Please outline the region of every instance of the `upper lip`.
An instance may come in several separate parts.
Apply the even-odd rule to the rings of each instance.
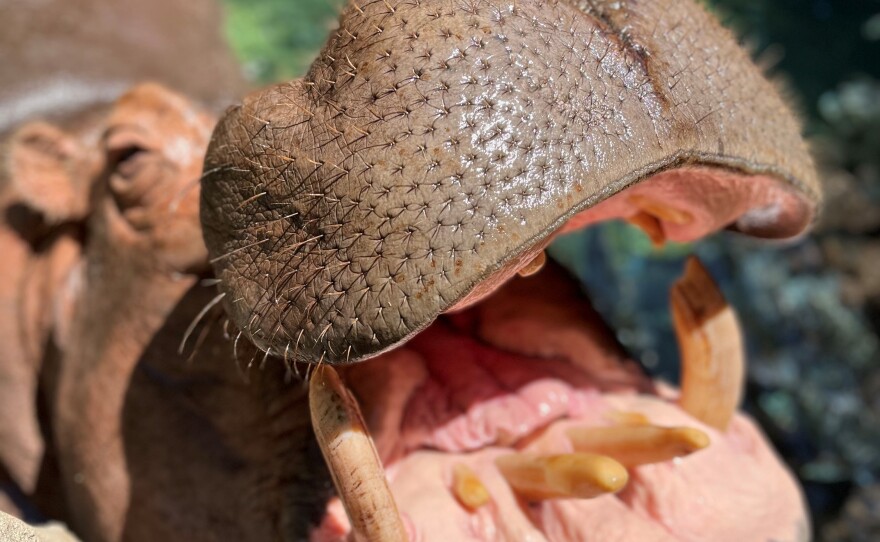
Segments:
[[[419,3],[403,4],[394,9],[350,7],[337,34],[306,78],[255,93],[220,120],[207,155],[202,183],[202,219],[206,241],[227,299],[226,308],[244,333],[261,348],[305,362],[350,363],[374,356],[400,345],[580,213],[643,181],[678,171],[680,187],[700,184],[690,173],[701,168],[742,179],[735,190],[759,197],[766,180],[782,204],[764,220],[729,217],[737,228],[762,236],[790,236],[807,228],[819,197],[818,184],[795,120],[762,75],[722,32],[706,32],[716,24],[698,7],[678,2],[673,11],[687,10],[687,17],[652,17],[625,4],[611,11],[527,2],[486,16],[479,39],[453,33],[431,50],[432,62],[413,52],[414,43],[450,22],[424,18]],[[707,54],[706,65],[725,65],[710,78],[692,67]],[[685,31],[701,41],[685,52],[675,39]],[[702,193],[706,206],[725,192]],[[388,17],[402,23],[379,32]],[[423,32],[401,30],[418,20]],[[760,219],[754,207],[737,213]],[[474,65],[495,71],[472,73]],[[626,30],[616,25],[626,16]]]

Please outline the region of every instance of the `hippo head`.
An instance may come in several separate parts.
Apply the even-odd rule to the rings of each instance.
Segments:
[[[693,241],[725,227],[765,239],[792,237],[808,228],[820,200],[819,186],[798,123],[778,93],[720,26],[693,1],[467,1],[351,1],[329,41],[304,78],[253,93],[220,120],[208,149],[200,197],[203,232],[227,313],[246,338],[294,370],[314,368],[312,417],[348,517],[332,504],[315,540],[343,539],[351,531],[368,539],[503,540],[793,540],[808,537],[800,493],[749,421],[733,415],[742,383],[742,344],[733,314],[696,261],[672,293],[685,374],[681,393],[652,383],[630,362],[565,275],[552,266],[528,279],[543,263],[543,250],[555,236],[604,220],[625,219],[642,227],[655,240]],[[353,433],[370,428],[391,484],[373,484],[382,471],[373,453],[349,454],[321,425],[343,419]],[[646,435],[679,427],[674,453]],[[675,462],[664,460],[704,446],[709,449]],[[591,501],[559,498],[604,495]]]

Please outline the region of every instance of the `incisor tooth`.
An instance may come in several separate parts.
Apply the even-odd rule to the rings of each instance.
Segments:
[[[679,225],[687,225],[694,221],[691,214],[685,211],[674,208],[661,201],[657,201],[645,195],[637,194],[628,198],[629,203],[635,206],[641,210],[661,220]]]
[[[546,254],[543,250],[525,265],[516,272],[522,277],[526,277],[531,276],[539,272],[544,266],[546,262]]]
[[[708,425],[724,430],[738,407],[743,391],[745,364],[742,335],[735,313],[729,305],[705,268],[695,257],[688,259],[684,276],[675,283],[671,292],[672,316],[682,358],[682,375],[680,404],[684,410]]]
[[[468,510],[473,511],[483,506],[489,502],[490,496],[488,490],[473,470],[463,463],[458,463],[453,468],[452,491],[459,502]]]
[[[605,416],[606,419],[611,422],[618,425],[650,425],[650,421],[647,416],[639,412],[625,411],[610,411]]]
[[[374,445],[364,423],[358,404],[332,367],[323,365],[316,368],[311,378],[309,389],[309,401],[312,422],[317,439],[341,501],[349,517],[356,540],[370,542],[406,542],[407,535]]]
[[[496,464],[502,474],[515,493],[527,500],[541,500],[561,498],[578,498],[587,499],[616,492],[623,488],[628,480],[627,470],[619,463],[612,458],[590,453],[578,453],[543,456],[521,453],[499,456],[496,460]]]
[[[673,427],[669,428],[647,425],[631,425],[625,426],[585,428],[570,428],[566,433],[576,451],[608,455],[628,467],[667,461],[677,457],[685,456],[706,447],[709,443],[708,435],[698,429],[685,427]]]

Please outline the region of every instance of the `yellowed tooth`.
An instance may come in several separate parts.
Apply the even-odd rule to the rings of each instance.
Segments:
[[[309,388],[309,401],[312,422],[317,439],[341,501],[351,522],[353,534],[356,540],[370,542],[407,542],[407,535],[373,442],[366,428],[358,404],[332,367],[322,364],[313,371]]]
[[[658,219],[678,225],[686,225],[693,222],[693,216],[687,212],[670,206],[665,203],[641,194],[637,194],[629,197],[628,202],[634,206]]]
[[[653,215],[644,211],[639,212],[627,218],[626,221],[642,230],[648,237],[654,246],[659,247],[664,245],[666,238],[660,221]]]
[[[468,510],[473,511],[483,506],[489,502],[491,497],[486,487],[472,469],[463,463],[459,463],[453,466],[452,474],[453,478],[452,483],[452,492],[460,503]]]
[[[521,453],[516,453],[497,457],[496,464],[504,477],[517,495],[531,501],[562,498],[575,498],[586,499],[617,492],[625,486],[628,480],[627,470],[619,463],[610,457],[587,453],[578,453],[543,456]]]
[[[647,416],[639,412],[623,411],[609,411],[605,416],[606,419],[611,422],[618,425],[650,425],[650,421]]]
[[[542,250],[528,263],[516,272],[522,277],[526,277],[531,276],[539,272],[544,266],[546,262],[546,253]]]
[[[672,460],[677,457],[685,456],[708,446],[709,438],[705,433],[695,428],[681,427],[666,428],[648,425],[627,426],[570,428],[566,433],[576,451],[600,454],[612,457],[625,466],[629,467]]]
[[[680,404],[684,410],[708,425],[723,430],[727,427],[739,404],[743,393],[745,362],[742,336],[735,312],[729,305],[705,268],[695,257],[688,259],[684,276],[675,283],[671,292],[672,316],[682,358],[682,374]]]

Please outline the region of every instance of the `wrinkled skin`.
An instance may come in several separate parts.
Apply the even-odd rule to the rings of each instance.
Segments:
[[[400,344],[429,325],[442,311],[475,301],[482,284],[502,282],[567,221],[632,185],[652,184],[667,173],[685,173],[674,185],[690,189],[655,194],[675,207],[690,201],[739,212],[699,228],[669,231],[669,238],[686,242],[728,225],[759,236],[787,237],[805,229],[818,199],[817,180],[796,122],[775,91],[718,24],[693,2],[529,1],[511,3],[472,1],[352,3],[342,15],[341,25],[304,78],[251,95],[222,119],[207,155],[202,209],[205,234],[231,317],[259,347],[306,362],[346,363],[366,359]],[[711,180],[730,171],[747,180],[748,190],[727,190]]]
[[[214,0],[194,0],[183,5],[171,0],[152,1],[52,0],[36,2],[0,2],[0,17],[6,24],[0,36],[0,55],[5,59],[0,73],[0,245],[4,259],[0,268],[0,469],[1,491],[18,495],[3,509],[29,508],[21,496],[35,493],[37,486],[53,477],[41,463],[47,449],[38,419],[37,389],[53,320],[69,324],[70,314],[55,314],[60,286],[72,263],[81,257],[81,226],[88,210],[90,192],[103,164],[97,155],[108,106],[135,84],[144,80],[161,81],[203,104],[221,108],[245,89],[244,80],[221,31],[221,10]],[[64,171],[51,171],[51,161],[62,163]],[[40,123],[21,126],[32,119],[42,119],[55,125]],[[71,182],[56,183],[59,173]]]
[[[41,378],[47,402],[46,444],[53,454],[42,463],[42,475],[57,469],[58,478],[28,493],[36,503],[54,504],[42,512],[59,515],[85,540],[239,539],[265,540],[282,538],[283,533],[303,532],[314,521],[324,473],[304,465],[318,461],[309,438],[308,416],[300,386],[285,384],[283,370],[276,364],[250,371],[234,362],[232,344],[223,334],[222,311],[215,307],[192,336],[184,355],[177,353],[184,332],[217,293],[198,281],[210,275],[198,220],[199,176],[213,118],[187,99],[153,84],[131,90],[91,127],[99,136],[78,141],[86,147],[71,157],[55,151],[74,136],[44,124],[23,127],[18,135],[40,134],[42,138],[18,137],[11,175],[19,191],[35,188],[26,174],[29,159],[40,161],[42,178],[55,181],[54,187],[40,186],[41,196],[84,183],[91,194],[78,226],[84,232],[76,250],[53,275],[52,294],[33,318],[47,327]],[[243,365],[257,352],[243,342],[237,351]],[[35,206],[46,197],[30,197],[31,212],[48,212]],[[306,499],[300,496],[303,487],[311,488]],[[302,414],[278,417],[292,409]]]
[[[285,243],[305,233],[278,225],[297,208],[327,233],[342,228],[341,242],[351,228],[400,228],[383,241],[384,252],[407,255],[406,236],[422,227],[417,215],[378,213],[379,225],[344,219],[331,199],[309,207],[328,176],[312,187],[303,173],[326,166],[290,144],[297,136],[264,141],[273,125],[300,126],[302,94],[330,92],[297,82],[252,96],[223,122],[211,142],[201,211],[208,247],[202,241],[198,209],[202,160],[214,120],[186,98],[154,85],[135,88],[81,133],[31,127],[39,137],[19,137],[22,161],[10,172],[31,211],[50,217],[60,209],[77,210],[64,221],[77,231],[72,249],[55,240],[50,254],[42,296],[25,324],[38,330],[46,413],[43,430],[57,477],[35,500],[52,493],[67,509],[56,512],[85,540],[329,540],[345,537],[344,520],[328,498],[333,493],[311,433],[304,389],[278,356],[257,350],[246,338],[281,355],[290,337],[275,339],[273,318],[251,325],[254,308],[237,306],[250,295],[262,300],[280,291],[279,274],[295,270],[317,277],[328,271],[326,262],[306,259],[317,251],[292,252]],[[584,540],[706,539],[705,526],[733,518],[733,539],[803,540],[807,530],[802,500],[794,482],[751,423],[738,417],[727,434],[711,433],[716,445],[674,477],[666,466],[642,471],[626,496],[582,503],[558,502],[539,509],[540,521],[519,509],[505,484],[486,476],[512,530],[500,539],[516,540],[560,524]],[[599,424],[605,408],[643,410],[658,423],[696,423],[668,400],[675,393],[654,385],[624,354],[574,287],[562,288],[550,268],[533,279],[566,293],[562,301],[547,293],[537,300],[511,282],[502,291],[513,306],[535,309],[512,319],[500,296],[436,323],[428,332],[485,323],[471,340],[539,362],[540,355],[522,349],[537,345],[537,352],[577,339],[578,351],[591,353],[563,382],[588,394],[596,402],[573,419]],[[774,97],[762,103],[780,131],[778,148],[747,141],[770,137],[734,106],[733,116],[698,130],[701,142],[728,149],[733,158],[702,161],[708,190],[675,192],[703,169],[686,167],[661,179],[676,181],[666,190],[681,201],[720,199],[723,204],[779,205],[773,222],[747,215],[726,217],[741,229],[768,236],[785,236],[804,228],[817,198],[794,124]],[[401,389],[418,370],[418,355],[430,361],[434,335],[424,335],[403,348],[352,368],[348,376],[364,405],[397,494],[420,539],[432,540],[431,522],[451,520],[459,527],[471,521],[444,490],[443,465],[458,460],[457,452],[394,449],[394,416],[402,416],[401,405],[381,404],[382,386],[398,376]],[[466,297],[477,284],[501,285],[515,263],[577,212],[631,181],[632,160],[606,163],[627,181],[585,177],[581,201],[561,191],[554,215],[538,213],[523,225],[505,224],[483,263],[436,257],[450,284],[427,296],[423,321],[402,328],[370,318],[364,325],[392,330],[385,343],[364,348],[369,356],[390,348]],[[724,497],[744,497],[726,508],[695,513],[682,479]],[[720,190],[719,162],[767,189],[755,199],[737,199],[745,190]],[[280,182],[268,201],[261,193],[263,174],[316,190],[293,202],[280,201],[285,184]],[[359,125],[333,125],[318,117],[313,126],[324,137],[359,144]],[[621,145],[613,106],[591,136],[613,149]],[[425,160],[416,153],[398,152],[394,165],[364,153],[367,168],[421,167]],[[318,339],[299,352],[305,361],[316,361],[328,346],[342,362],[344,350]],[[621,215],[612,197],[610,207],[595,206],[576,226]],[[731,491],[731,478],[701,476],[741,464],[743,490]],[[645,124],[635,123],[626,142],[635,149],[650,148]],[[376,208],[390,200],[385,186],[374,184],[377,195],[365,190],[362,203]],[[253,256],[254,231],[279,236]],[[39,183],[48,181],[67,203],[54,206]],[[402,301],[378,287],[380,308],[397,307]],[[328,84],[326,56],[313,69],[311,79]],[[678,506],[698,522],[678,521],[676,531],[656,516],[679,519]],[[463,17],[493,14],[492,5],[477,3]],[[422,6],[410,19],[427,25],[434,16]],[[731,83],[754,84],[754,74],[735,71]],[[476,466],[496,451],[489,445],[471,456]],[[565,132],[542,133],[538,124],[534,141],[547,143]],[[222,304],[211,278],[210,258],[222,282]],[[714,139],[728,123],[743,130],[724,140]],[[696,238],[726,224],[707,223],[701,230],[681,233]],[[291,310],[326,316],[326,307],[293,306]],[[449,251],[468,230],[439,240]],[[476,136],[467,143],[488,151],[492,141]],[[558,165],[575,155],[549,154],[547,165]],[[475,228],[463,215],[444,227]],[[506,337],[537,337],[533,344],[512,345]],[[572,356],[561,351],[547,364],[573,362]],[[329,46],[351,50],[339,32]],[[434,469],[441,473],[422,486],[418,477]],[[662,148],[649,164],[670,164]],[[27,168],[35,159],[40,176],[21,175]],[[401,50],[408,62],[421,54],[414,48]],[[399,16],[419,3],[398,2]],[[408,96],[400,95],[395,111],[406,110]],[[391,137],[377,118],[376,137]],[[466,159],[469,152],[445,150],[448,156]],[[542,531],[551,540],[566,539],[551,529]],[[64,240],[63,228],[53,227],[49,234]],[[430,214],[444,203],[428,198]],[[690,148],[674,138],[663,145]],[[536,333],[510,332],[519,324]],[[79,152],[60,152],[73,141]],[[480,409],[481,402],[469,400],[462,405]],[[220,180],[214,167],[233,175]],[[688,126],[679,117],[674,134]],[[392,267],[376,264],[390,279]],[[778,507],[767,520],[768,502]],[[537,213],[537,205],[514,210]],[[382,10],[382,1],[363,8]],[[332,96],[323,113],[335,108]],[[697,10],[696,21],[710,24]]]

